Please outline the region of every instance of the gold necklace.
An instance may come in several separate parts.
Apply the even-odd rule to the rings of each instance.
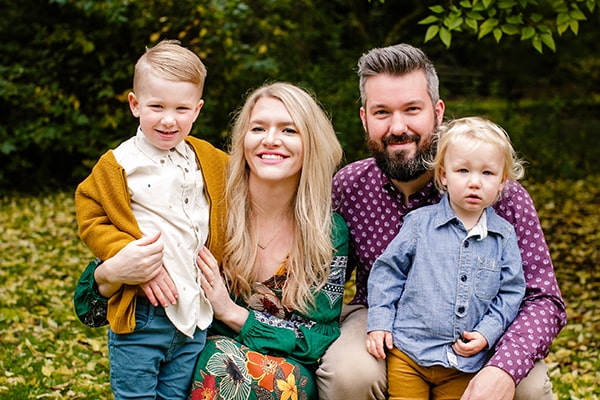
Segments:
[[[282,225],[281,224],[279,228],[273,237],[265,244],[264,245],[257,241],[257,245],[260,249],[264,250],[277,238],[280,233],[282,229]]]

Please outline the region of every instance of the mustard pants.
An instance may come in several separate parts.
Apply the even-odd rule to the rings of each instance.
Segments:
[[[476,374],[462,372],[458,370],[437,365],[428,367],[424,367],[419,365],[403,352],[395,348],[387,353],[387,365],[389,400],[396,400],[402,399],[407,400],[419,399],[430,400],[443,400],[460,399],[471,379]]]

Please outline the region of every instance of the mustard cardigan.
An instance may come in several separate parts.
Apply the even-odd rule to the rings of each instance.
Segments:
[[[105,260],[111,257],[132,241],[141,238],[142,234],[131,209],[130,199],[125,171],[117,162],[112,151],[108,150],[99,160],[88,177],[76,188],[75,201],[80,236],[96,257]],[[225,214],[224,195],[227,163],[228,157],[225,153],[203,140],[188,136],[185,140],[194,150],[205,184],[205,193],[210,208],[209,225],[209,232],[206,245],[220,263],[222,255],[222,246],[224,242]],[[107,318],[113,331],[119,334],[133,332],[135,327],[135,309],[138,286],[123,285],[120,290],[109,299],[108,304]]]

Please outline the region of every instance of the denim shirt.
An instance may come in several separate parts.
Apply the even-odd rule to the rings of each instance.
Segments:
[[[497,215],[491,207],[486,208],[487,235],[469,235],[463,224],[452,212],[447,194],[439,204],[423,207],[406,215],[402,228],[384,252],[375,262],[368,281],[368,298],[369,306],[367,331],[380,330],[392,332],[394,345],[422,366],[440,365],[466,372],[476,372],[485,364],[495,343],[516,316],[525,291],[525,284],[518,245],[513,226]],[[454,353],[451,347],[464,331],[479,331],[488,340],[488,347],[472,357],[462,357]]]

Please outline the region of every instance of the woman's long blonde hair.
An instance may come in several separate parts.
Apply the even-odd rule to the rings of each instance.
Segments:
[[[257,254],[257,242],[251,221],[251,202],[248,184],[249,168],[244,156],[244,138],[247,133],[253,107],[260,98],[273,98],[281,101],[285,106],[302,138],[304,151],[302,168],[296,195],[293,201],[294,236],[287,264],[287,277],[282,296],[283,305],[290,310],[307,311],[313,300],[312,289],[323,287],[329,275],[332,257],[331,230],[331,193],[332,177],[342,157],[342,150],[330,120],[314,98],[303,89],[288,83],[279,82],[262,86],[251,93],[238,113],[232,130],[226,196],[228,211],[223,270],[233,294],[248,301],[257,280],[256,264]]]

